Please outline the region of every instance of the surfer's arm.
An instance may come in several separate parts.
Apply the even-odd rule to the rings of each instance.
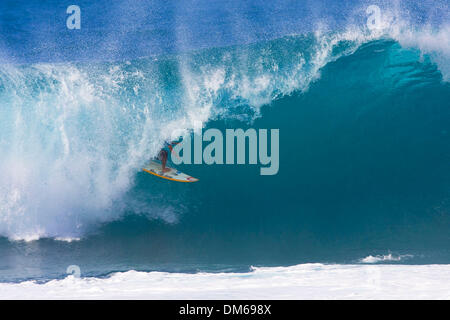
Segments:
[[[172,156],[174,155],[178,158],[174,152],[173,154],[173,146],[174,146],[180,143],[180,141],[172,141],[172,142],[168,144],[168,147]]]

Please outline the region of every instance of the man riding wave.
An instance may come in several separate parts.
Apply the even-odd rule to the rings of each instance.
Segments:
[[[160,151],[157,158],[161,161],[162,165],[162,171],[163,173],[168,172],[171,170],[168,168],[166,168],[166,165],[169,153],[173,151],[173,146],[174,146],[180,142],[173,141],[171,142],[170,143],[166,141],[164,144],[164,146]]]

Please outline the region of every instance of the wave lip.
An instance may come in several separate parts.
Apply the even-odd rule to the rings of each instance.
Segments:
[[[54,280],[41,284],[31,281],[19,283],[0,283],[0,298],[5,299],[19,298],[24,299],[139,299],[449,299],[448,284],[450,280],[450,265],[345,265],[303,264],[289,267],[257,267],[246,273],[202,273],[192,274],[157,272],[140,272],[132,270],[127,272],[115,273],[106,278],[77,278],[71,275],[61,280]]]

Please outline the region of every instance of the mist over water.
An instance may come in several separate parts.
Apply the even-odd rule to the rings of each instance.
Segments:
[[[186,3],[133,1],[114,4],[80,2],[83,28],[74,34],[65,29],[65,3],[50,1],[41,8],[35,3],[3,4],[0,45],[0,251],[5,272],[0,281],[62,277],[70,260],[82,265],[86,273],[96,276],[119,270],[165,270],[191,272],[197,270],[247,270],[249,265],[284,265],[308,262],[357,262],[366,257],[408,256],[406,263],[448,263],[449,203],[450,116],[448,2],[350,2],[338,5],[330,2],[284,3],[275,4],[195,1],[194,10]],[[183,165],[178,168],[201,180],[189,186],[159,180],[140,171],[143,166],[179,128],[188,134],[200,128],[280,128],[280,170],[277,176],[260,177],[258,166]],[[373,3],[381,8],[382,18],[376,29],[368,30],[366,8]],[[26,265],[30,274],[20,274]]]

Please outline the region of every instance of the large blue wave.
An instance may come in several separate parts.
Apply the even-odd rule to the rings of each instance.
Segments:
[[[417,261],[448,262],[449,194],[449,76],[448,26],[413,27],[398,20],[375,32],[352,25],[341,31],[325,30],[278,37],[257,42],[176,52],[108,61],[43,62],[25,61],[0,65],[0,237],[0,250],[7,268],[18,268],[30,262],[19,253],[30,249],[29,244],[10,240],[39,240],[39,249],[30,253],[53,265],[29,271],[33,275],[54,273],[58,264],[62,271],[71,259],[84,264],[87,274],[97,275],[113,270],[146,269],[195,270],[205,265],[223,270],[232,265],[246,268],[249,264],[278,265],[311,261],[326,262],[347,262],[389,251],[414,256]],[[178,129],[187,133],[202,128],[280,128],[280,170],[277,175],[262,177],[257,166],[181,165],[180,169],[200,178],[200,182],[188,186],[160,180],[141,172],[141,168]],[[54,239],[81,241],[62,242]]]

